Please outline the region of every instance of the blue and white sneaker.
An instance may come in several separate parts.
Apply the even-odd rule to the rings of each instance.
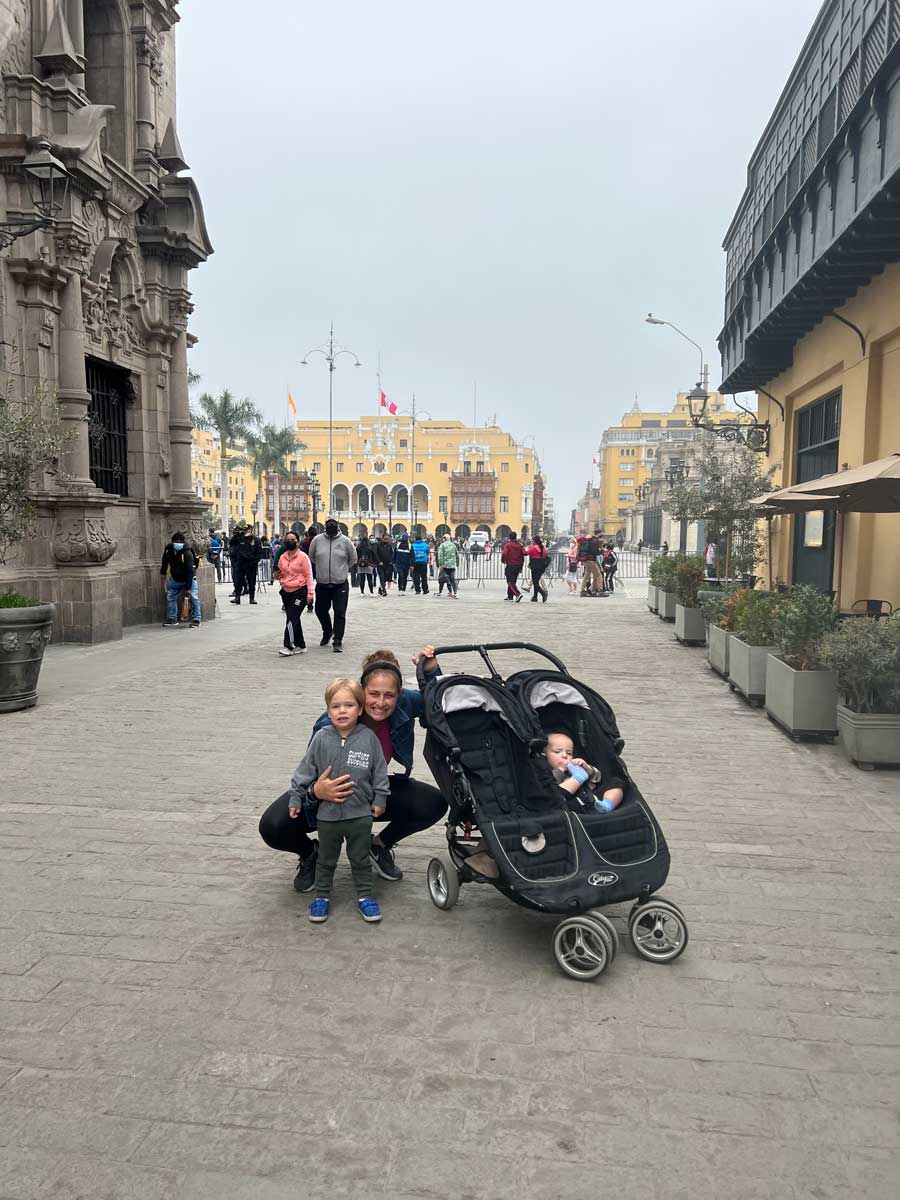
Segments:
[[[372,923],[378,922],[383,918],[376,900],[370,898],[363,898],[358,900],[358,909],[365,922]]]
[[[328,920],[330,903],[329,898],[317,897],[311,904],[308,911],[309,920],[313,923],[323,923]]]

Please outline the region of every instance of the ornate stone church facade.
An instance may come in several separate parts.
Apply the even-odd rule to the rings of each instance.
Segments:
[[[188,175],[176,128],[175,30],[180,0],[0,0],[0,199],[7,219],[34,215],[21,163],[43,137],[71,175],[67,203],[55,226],[16,240],[0,257],[0,371],[25,391],[40,387],[58,395],[67,434],[61,473],[37,481],[38,527],[0,576],[34,597],[57,604],[56,639],[93,643],[121,637],[123,626],[158,620],[163,609],[158,563],[172,529],[184,528],[199,553],[206,548],[206,532],[199,519],[206,506],[193,490],[187,358],[191,304],[187,273],[212,253],[197,187]],[[201,586],[205,620],[213,615],[211,571],[202,571]]]

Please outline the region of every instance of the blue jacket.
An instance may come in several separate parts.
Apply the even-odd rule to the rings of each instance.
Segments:
[[[402,688],[396,706],[388,721],[394,757],[404,766],[406,777],[412,772],[415,729],[415,720],[424,714],[424,705],[422,693],[418,689]],[[329,724],[327,712],[319,717],[314,726],[313,733]]]
[[[415,563],[427,563],[429,555],[429,546],[427,542],[423,540],[417,540],[410,545],[413,553]]]
[[[398,546],[395,550],[394,555],[394,561],[396,566],[400,569],[409,568],[412,562],[412,552],[408,549],[402,549]]]

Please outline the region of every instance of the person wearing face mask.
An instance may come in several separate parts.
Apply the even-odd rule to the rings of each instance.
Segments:
[[[164,627],[178,627],[178,607],[182,595],[186,592],[190,593],[191,607],[190,627],[200,627],[201,617],[198,583],[196,577],[198,562],[193,552],[186,544],[185,534],[181,531],[176,531],[163,553],[160,573],[166,593],[167,607],[167,618],[163,623]]]
[[[325,646],[333,639],[332,648],[335,653],[342,653],[349,591],[348,577],[350,570],[357,562],[357,552],[350,539],[341,533],[338,522],[330,517],[325,524],[325,531],[312,539],[309,554],[316,581],[315,594],[315,612],[322,628],[321,646]]]
[[[286,616],[283,645],[278,654],[284,657],[306,653],[306,646],[301,625],[301,619],[304,605],[311,605],[315,587],[309,558],[299,547],[299,541],[296,534],[289,532],[285,537],[274,567],[274,577],[281,587],[281,595]]]

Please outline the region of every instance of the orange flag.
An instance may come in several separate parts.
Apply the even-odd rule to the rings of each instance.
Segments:
[[[287,399],[288,405],[291,410],[296,417],[297,414],[297,409],[294,400],[289,390]]]

